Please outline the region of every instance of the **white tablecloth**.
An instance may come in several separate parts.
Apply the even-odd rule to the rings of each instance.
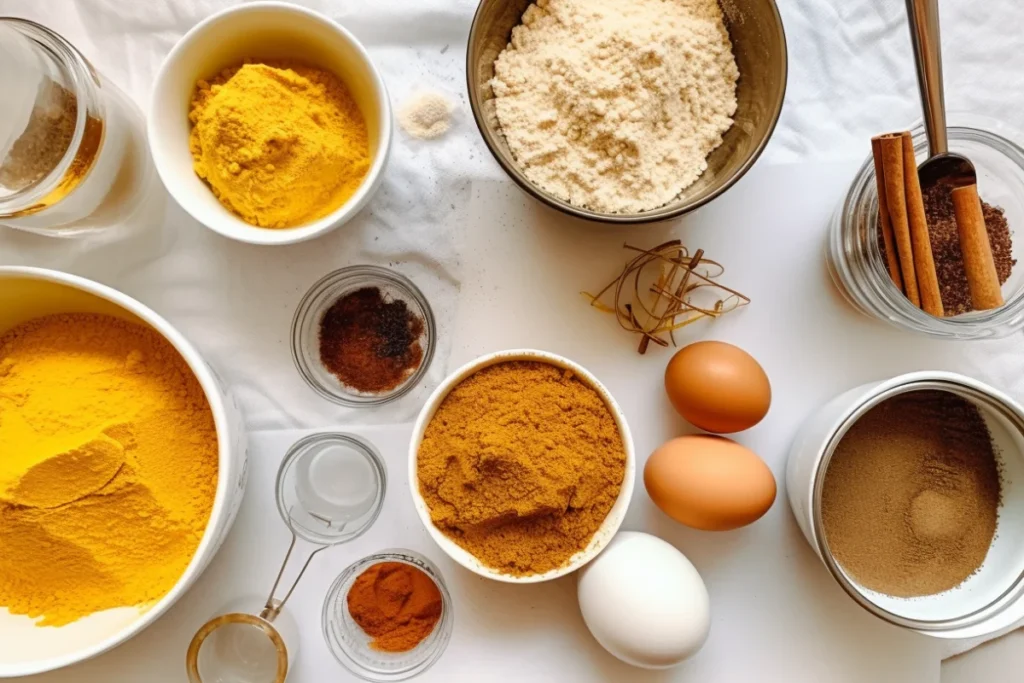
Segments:
[[[0,235],[0,262],[59,267],[117,286],[155,308],[180,328],[225,375],[241,399],[250,427],[256,433],[356,422],[394,423],[412,416],[423,393],[377,413],[339,411],[312,395],[296,376],[287,350],[290,318],[301,293],[330,269],[363,262],[392,264],[423,287],[438,313],[443,343],[432,371],[432,381],[443,375],[453,342],[456,357],[513,344],[518,331],[530,331],[530,344],[546,344],[577,358],[587,344],[568,342],[574,330],[560,329],[561,337],[530,325],[521,313],[513,322],[504,317],[505,310],[457,309],[482,305],[491,282],[465,247],[465,229],[497,227],[501,214],[470,214],[474,194],[492,192],[488,181],[507,182],[480,142],[464,99],[465,40],[475,3],[471,0],[308,1],[301,3],[336,18],[364,41],[382,70],[395,103],[401,103],[419,86],[447,91],[460,107],[453,130],[439,142],[415,142],[399,132],[384,186],[368,210],[337,233],[303,246],[259,248],[232,243],[205,231],[172,202],[154,228],[115,245],[91,246],[15,234]],[[781,4],[790,50],[790,82],[783,118],[754,175],[738,187],[770,177],[764,167],[799,162],[862,159],[872,133],[905,125],[920,114],[902,4],[893,0],[784,0]],[[224,0],[0,0],[0,15],[24,16],[46,24],[73,41],[107,75],[146,109],[149,87],[163,57],[179,37],[207,14],[233,3]],[[980,111],[1017,124],[1024,60],[1010,28],[1024,20],[1024,5],[1007,0],[971,4],[968,0],[942,2],[948,102],[951,109]],[[1021,396],[1024,395],[1024,361],[1010,343],[945,347],[940,364],[979,376]],[[733,579],[757,582],[757,567],[738,565],[729,557],[729,547],[740,548],[759,527],[732,536],[732,541],[700,541],[701,535],[673,536],[685,552],[697,553],[701,571],[711,578],[719,571]],[[717,657],[742,657],[759,632],[740,630],[731,635],[716,632],[717,644],[686,669],[700,671],[702,680],[739,680],[714,674]],[[902,636],[885,630],[858,642],[866,648],[836,651],[832,680],[865,680],[846,677],[873,649]],[[744,319],[761,320],[770,332],[774,317],[763,319],[773,287],[787,282],[787,272],[770,272],[764,259],[752,287],[765,292]],[[715,255],[743,263],[743,233],[737,225],[723,224],[721,230],[736,231],[734,245]],[[84,671],[104,671],[105,680],[139,680],[114,675],[118,653]],[[797,366],[775,373],[776,383],[809,381]],[[872,680],[907,680],[911,660],[893,661],[890,677]],[[838,198],[848,171],[822,176],[832,180],[828,191]],[[152,636],[129,645],[133,652],[161,645]],[[653,243],[665,228],[643,230],[635,240]],[[753,668],[774,680],[785,679],[785,669]],[[814,643],[815,631],[807,624],[793,636]],[[757,601],[734,605],[733,610],[759,610]],[[822,231],[822,225],[808,220],[800,230]],[[788,656],[797,671],[799,642]],[[741,230],[757,230],[755,212]],[[745,344],[745,337],[757,338],[752,326],[736,339]],[[507,329],[507,344],[494,337],[495,330]],[[781,474],[781,451],[769,462]],[[612,359],[593,358],[586,364],[606,366]],[[772,515],[789,515],[780,499]],[[739,189],[716,202],[720,207],[734,199]],[[537,311],[550,305],[543,298],[532,304]],[[533,221],[530,211],[509,220]],[[299,681],[319,681],[313,672]],[[604,253],[605,260],[617,261],[619,255]],[[180,618],[189,623],[208,614]],[[896,362],[892,371],[910,370]]]

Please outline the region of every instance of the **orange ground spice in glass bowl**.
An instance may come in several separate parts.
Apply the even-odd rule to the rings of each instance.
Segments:
[[[451,637],[453,624],[452,601],[439,570],[428,558],[411,550],[395,549],[380,552],[355,562],[340,574],[328,592],[322,615],[323,632],[329,649],[338,661],[352,673],[367,681],[401,681],[422,673],[432,666],[444,652]]]

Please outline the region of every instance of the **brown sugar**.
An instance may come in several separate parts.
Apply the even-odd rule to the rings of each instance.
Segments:
[[[575,553],[585,549],[612,507],[620,491],[625,471],[625,446],[609,406],[594,388],[561,368],[544,362],[512,361],[490,366],[468,377],[448,394],[428,425],[418,453],[418,482],[435,526],[488,567],[513,575],[539,574],[565,565]]]
[[[913,392],[893,397],[870,410],[853,425],[836,448],[825,475],[822,496],[822,517],[826,541],[836,560],[861,586],[896,597],[914,597],[935,594],[957,587],[978,570],[983,563],[996,530],[1001,491],[999,468],[988,427],[975,404],[948,392],[929,390]]]

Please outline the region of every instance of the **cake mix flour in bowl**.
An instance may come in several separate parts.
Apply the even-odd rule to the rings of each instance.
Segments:
[[[39,318],[16,327],[0,337],[0,531],[0,604],[13,614],[35,618],[40,626],[62,626],[97,612],[120,607],[149,607],[170,591],[190,563],[209,520],[217,486],[218,450],[213,415],[202,389],[179,354],[156,331],[115,317],[89,314],[65,314]]]
[[[667,3],[657,0],[550,0],[528,6],[508,46],[495,63],[494,89],[497,118],[514,156],[528,178],[555,196],[574,205],[608,213],[635,213],[664,206],[697,180],[707,167],[706,157],[720,145],[737,109],[736,85],[739,72],[718,0],[693,0]]]
[[[565,214],[606,223],[646,223],[670,219],[698,208],[725,192],[753,165],[770,138],[782,108],[787,78],[787,52],[783,24],[774,0],[734,0],[720,5],[712,0],[680,0],[668,3],[654,0],[480,0],[470,31],[466,68],[470,107],[485,144],[509,177],[537,200]]]
[[[0,678],[25,676],[65,667],[111,649],[151,625],[192,586],[225,539],[238,510],[246,480],[246,439],[237,405],[193,347],[161,317],[124,294],[76,276],[37,268],[0,267],[0,643]]]

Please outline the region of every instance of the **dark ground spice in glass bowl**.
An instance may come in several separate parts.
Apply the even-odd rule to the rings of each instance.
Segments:
[[[336,300],[324,314],[320,324],[320,361],[342,383],[362,392],[377,393],[394,389],[419,366],[423,359],[423,349],[420,341],[424,328],[424,321],[410,310],[405,301],[385,298],[378,287],[365,287],[349,293]]]
[[[406,277],[389,269],[373,266],[353,266],[330,273],[315,284],[300,302],[293,321],[292,336],[292,353],[300,376],[321,396],[338,404],[365,407],[383,404],[404,395],[419,384],[432,360],[435,342],[435,323],[431,309],[421,291]]]

